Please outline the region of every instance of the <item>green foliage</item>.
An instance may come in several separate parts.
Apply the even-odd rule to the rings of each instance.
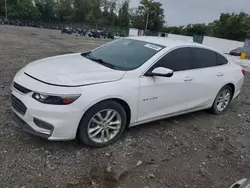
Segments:
[[[61,21],[70,20],[71,18],[71,16],[73,12],[73,6],[72,8],[73,1],[71,0],[59,0],[61,1],[57,1],[59,2],[55,4],[55,16],[57,19],[57,20]]]
[[[161,3],[151,0],[141,0],[140,5],[138,9],[134,14],[132,13],[130,18],[132,26],[139,29],[145,29],[145,28],[147,17],[148,15],[148,25],[147,29],[150,30],[154,31],[158,31],[161,29],[165,22],[164,19],[164,10]]]
[[[214,31],[214,36],[217,37],[230,39],[235,40],[243,40],[249,36],[249,31],[250,27],[249,26],[250,16],[245,13],[241,12],[240,14],[234,14],[225,13],[227,14],[222,13],[219,20],[216,20],[214,23],[214,27],[216,28]]]
[[[184,34],[189,36],[193,36],[194,34],[199,35],[206,35],[207,33],[207,28],[206,24],[190,24],[188,25],[184,28],[183,29]]]
[[[175,34],[179,34],[180,35],[184,33],[183,30],[184,26],[178,26],[180,27],[174,26],[170,27],[163,27],[160,31],[162,32]]]
[[[171,27],[164,27],[164,11],[162,7],[162,4],[154,0],[141,0],[140,5],[136,11],[129,11],[129,0],[7,0],[8,4],[8,15],[9,19],[24,20],[50,22],[50,21],[65,22],[74,22],[102,26],[129,27],[134,27],[140,29],[145,29],[147,17],[148,17],[148,25],[147,29],[155,32],[158,31],[169,33],[191,36],[196,35],[205,35],[222,38],[227,38],[227,39],[244,41],[246,38],[250,38],[250,15],[243,12],[238,14],[232,13],[222,13],[219,19],[209,24],[188,24],[187,26]],[[0,17],[5,17],[5,0],[0,0]]]
[[[18,0],[14,2],[16,3],[11,4],[8,7],[8,16],[15,19],[22,19],[31,20],[35,20],[39,19],[40,15],[40,13],[35,5],[32,1],[28,0]]]
[[[52,0],[35,0],[35,5],[39,11],[40,13],[40,19],[47,22],[48,21],[55,20],[55,2]],[[26,0],[29,1],[33,1],[31,0]]]
[[[247,14],[242,12],[238,14],[232,13],[233,14],[226,13],[222,13],[219,19],[214,21],[214,22],[207,24],[190,24],[185,27],[181,26],[182,27],[166,27],[162,28],[162,32],[191,36],[196,35],[206,35],[221,38],[243,41],[247,38],[250,38],[250,16]]]
[[[129,2],[126,0],[122,5],[119,11],[119,18],[118,16],[119,22],[121,27],[128,27],[129,23],[129,11],[128,13],[129,6]]]
[[[68,22],[81,22],[85,24],[113,26],[125,27],[129,27],[129,15],[128,11],[129,5],[129,0],[124,0],[118,8],[117,1],[119,0],[8,0],[8,15],[9,19],[26,20],[37,20],[47,22],[53,21]],[[0,16],[4,16],[5,12],[4,5],[5,5],[4,0],[0,0]]]
[[[5,6],[4,8],[5,4],[5,1],[4,0],[0,0],[0,17],[5,15]]]

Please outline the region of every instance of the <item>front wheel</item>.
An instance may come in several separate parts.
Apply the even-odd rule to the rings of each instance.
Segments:
[[[114,101],[105,101],[95,105],[88,110],[83,117],[80,123],[78,131],[78,136],[83,143],[88,146],[93,147],[103,147],[113,143],[122,136],[126,126],[127,120],[127,116],[125,111],[123,107],[118,103]]]
[[[211,106],[211,111],[216,114],[219,114],[225,111],[227,108],[233,96],[232,96],[233,94],[232,89],[231,87],[227,85],[228,86],[224,86],[219,92],[216,97],[212,107]]]

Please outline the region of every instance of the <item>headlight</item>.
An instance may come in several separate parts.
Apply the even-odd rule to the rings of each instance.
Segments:
[[[34,99],[42,103],[48,104],[59,105],[66,105],[70,104],[80,97],[80,95],[57,95],[45,94],[34,92],[32,96]]]

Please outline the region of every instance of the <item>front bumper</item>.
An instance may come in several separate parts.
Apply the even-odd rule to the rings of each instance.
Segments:
[[[14,117],[13,118],[14,122],[20,126],[24,132],[50,140],[70,140],[75,139],[79,123],[84,113],[83,109],[80,108],[72,103],[73,104],[63,106],[43,104],[39,102],[32,98],[32,94],[33,92],[25,94],[19,92],[15,90],[12,90],[12,95],[20,101],[27,108],[24,113],[20,113],[20,111],[17,107],[19,106],[13,106],[12,102],[12,109],[14,113]]]
[[[32,135],[37,136],[42,138],[47,139],[52,135],[50,134],[46,134],[35,131],[33,128],[24,121],[17,115],[14,113],[12,117],[13,123],[14,125],[19,127],[25,132]]]

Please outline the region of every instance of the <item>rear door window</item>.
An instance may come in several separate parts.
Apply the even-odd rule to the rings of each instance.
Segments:
[[[191,56],[192,62],[191,60],[192,69],[204,68],[209,67],[217,66],[217,54],[214,52],[206,49],[200,48],[190,48],[191,50]]]

